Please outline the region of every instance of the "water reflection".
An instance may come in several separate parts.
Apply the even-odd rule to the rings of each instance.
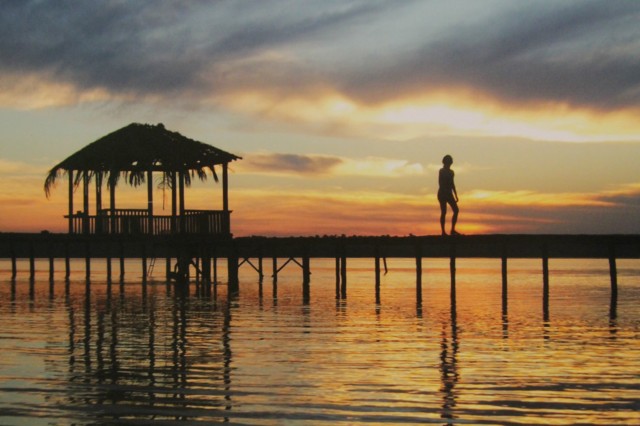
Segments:
[[[440,393],[442,394],[442,412],[441,417],[447,419],[456,419],[455,411],[457,398],[456,386],[460,378],[458,367],[458,354],[459,350],[458,331],[455,309],[455,305],[452,305],[450,323],[443,322],[442,326],[441,337],[440,367],[441,381]],[[449,331],[446,327],[450,327]]]
[[[608,291],[589,294],[555,285],[551,300],[552,319],[540,317],[538,276],[533,276],[535,304],[527,283],[513,282],[509,307],[500,303],[499,279],[473,287],[460,273],[457,298],[450,293],[449,270],[444,267],[442,285],[430,274],[424,304],[414,305],[414,283],[388,282],[380,304],[372,303],[372,283],[354,278],[349,299],[334,298],[332,276],[305,297],[298,278],[280,281],[280,295],[253,282],[244,284],[241,296],[229,297],[223,285],[219,294],[201,283],[183,291],[158,283],[91,284],[76,282],[55,289],[53,299],[48,283],[8,282],[1,290],[0,319],[6,324],[0,335],[3,352],[0,368],[5,383],[0,388],[0,416],[12,411],[31,421],[41,414],[47,423],[100,424],[161,422],[231,422],[245,424],[301,423],[468,424],[528,424],[575,419],[581,423],[610,424],[621,418],[634,418],[639,393],[637,359],[637,295],[621,297],[619,315],[607,314]],[[32,371],[26,359],[19,374],[10,362],[19,356],[35,358],[44,371]],[[55,323],[50,330],[39,330],[45,322]],[[15,337],[22,328],[28,336],[21,340]],[[2,424],[16,424],[0,418]]]
[[[70,386],[67,398],[60,404],[74,410],[88,410],[86,415],[96,414],[107,419],[122,419],[130,417],[168,418],[186,420],[197,415],[191,413],[198,407],[219,407],[227,411],[232,410],[232,394],[231,301],[223,303],[212,303],[177,292],[170,298],[149,297],[143,293],[137,298],[128,298],[92,300],[91,291],[84,294],[79,317],[77,306],[69,297],[66,302],[68,314],[68,369]],[[212,327],[202,327],[203,322]]]

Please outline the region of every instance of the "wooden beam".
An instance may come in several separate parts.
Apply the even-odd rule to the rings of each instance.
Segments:
[[[152,171],[148,169],[147,174],[147,184],[148,206],[148,235],[154,235],[153,224],[153,178]]]
[[[68,230],[69,234],[73,233],[73,211],[74,207],[73,202],[73,190],[74,186],[73,181],[73,170],[69,170],[68,175],[69,179],[69,183],[68,187],[69,191],[68,198],[68,213],[69,217]]]

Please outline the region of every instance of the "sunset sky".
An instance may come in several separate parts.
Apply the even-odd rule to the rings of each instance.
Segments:
[[[166,128],[244,157],[230,166],[230,199],[233,235],[422,235],[438,233],[437,175],[444,154],[452,154],[461,208],[458,230],[463,233],[640,233],[640,1],[512,1],[508,0],[450,1],[326,1],[269,0],[253,1],[3,1],[0,11],[0,231],[65,231],[67,192],[62,182],[48,200],[42,188],[47,170],[90,142],[131,123],[163,123]],[[221,188],[211,180],[188,191],[187,208],[220,208]],[[118,207],[146,208],[145,188],[123,192]],[[156,211],[163,211],[163,193],[157,189]]]

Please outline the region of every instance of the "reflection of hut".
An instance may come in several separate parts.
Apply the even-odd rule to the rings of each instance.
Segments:
[[[133,123],[101,138],[80,150],[52,168],[45,181],[45,191],[48,196],[57,179],[62,175],[68,175],[69,188],[68,211],[69,233],[104,234],[132,234],[196,233],[230,235],[230,214],[228,202],[228,162],[242,158],[211,146],[188,138],[176,132],[166,130],[161,123],[155,126]],[[222,210],[185,210],[184,191],[195,177],[206,180],[208,170],[212,173],[214,180],[218,181],[215,165],[220,165],[222,169]],[[142,185],[146,180],[148,197],[146,209],[128,209],[116,208],[116,187],[121,178],[131,186]],[[153,207],[153,174],[161,174],[160,185],[171,190],[171,216],[154,215]],[[74,214],[73,190],[81,185],[83,189],[83,209]],[[92,180],[95,184],[95,213],[89,214],[89,188]],[[109,191],[109,208],[103,208],[102,191],[104,182]]]

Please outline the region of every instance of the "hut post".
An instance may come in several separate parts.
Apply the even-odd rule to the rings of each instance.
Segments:
[[[148,234],[152,236],[154,232],[153,225],[153,187],[152,170],[147,170],[147,178],[148,212]]]
[[[115,194],[116,190],[115,179],[114,177],[110,176],[110,189],[109,187],[110,193],[110,233],[117,233],[117,220],[115,215],[116,203],[116,198]]]
[[[171,184],[171,190],[172,220],[171,224],[172,228],[172,233],[177,233],[177,199],[176,176],[176,172],[172,171],[170,174]]]
[[[185,232],[185,200],[184,196],[185,180],[184,172],[180,170],[179,175],[179,206],[180,228],[180,232]]]
[[[96,233],[102,233],[102,219],[101,215],[102,205],[102,177],[103,177],[101,172],[97,172],[96,175]]]
[[[230,231],[229,204],[228,195],[228,163],[223,163],[222,166],[223,171],[222,175],[223,197],[224,227],[223,232],[229,235]]]
[[[73,170],[70,169],[68,172],[69,182],[68,188],[69,190],[68,201],[69,217],[68,215],[69,224],[68,222],[69,230],[69,234],[73,233],[73,208],[74,210],[73,201],[73,190],[74,186],[73,181]]]
[[[83,176],[83,221],[82,219],[83,225],[83,233],[87,234],[90,232],[89,223],[89,176],[87,171],[85,169]]]

